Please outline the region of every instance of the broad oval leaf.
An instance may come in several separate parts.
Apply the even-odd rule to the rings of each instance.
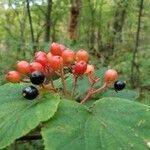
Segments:
[[[67,101],[63,101],[60,103],[59,108],[56,114],[53,119],[49,120],[48,122],[42,130],[42,134],[46,150],[51,150],[49,149],[58,150],[69,150],[67,149],[76,150],[96,150],[100,149],[107,150],[125,150],[129,149],[140,150],[145,150],[148,148],[146,142],[150,140],[150,107],[142,104],[124,99],[114,98],[104,98],[97,101],[90,107],[83,106],[75,102]]]
[[[83,131],[84,131],[84,126],[87,116],[88,118],[88,112],[87,114],[86,108],[78,104],[71,101],[66,100],[62,100],[60,104],[58,110],[58,114],[57,112],[53,119],[47,122],[42,130],[42,134],[44,141],[45,149],[48,150],[61,150],[78,150],[82,149],[84,150],[85,145],[84,144],[84,132],[83,132],[81,131],[83,127]]]
[[[39,122],[45,121],[52,117],[55,113],[57,110],[58,105],[60,101],[59,97],[52,94],[40,95],[35,99],[31,101],[29,100],[24,99],[21,93],[22,93],[22,88],[26,86],[28,86],[24,84],[7,84],[0,87],[0,149],[5,147],[10,144],[16,139],[26,134],[36,127],[41,123]]]
[[[115,90],[105,90],[102,92],[102,96],[105,97],[114,97],[125,98],[129,100],[137,100],[139,97],[139,92],[137,91],[124,89],[124,90],[116,92]]]

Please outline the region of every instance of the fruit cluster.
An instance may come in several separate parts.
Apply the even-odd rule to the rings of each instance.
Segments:
[[[58,92],[53,80],[53,76],[57,74],[60,78],[62,83],[63,91],[64,96],[68,96],[69,94],[67,91],[65,83],[64,75],[68,73],[73,74],[74,78],[73,88],[71,93],[70,95],[73,99],[75,92],[76,86],[78,78],[85,75],[88,79],[90,84],[90,87],[86,95],[81,102],[82,103],[86,101],[89,97],[103,89],[108,88],[109,84],[115,81],[114,86],[115,90],[117,91],[122,90],[125,86],[125,82],[120,80],[116,81],[118,77],[118,75],[117,71],[113,69],[109,69],[105,72],[104,79],[104,84],[103,86],[98,88],[94,88],[95,83],[99,81],[99,77],[95,77],[95,70],[94,65],[90,64],[89,61],[89,55],[87,51],[82,49],[76,52],[76,53],[72,50],[68,48],[61,44],[56,43],[52,43],[50,46],[48,54],[47,52],[41,51],[37,52],[34,57],[34,61],[30,63],[24,60],[20,61],[17,62],[16,67],[16,71],[9,71],[6,75],[6,79],[10,82],[14,83],[23,82],[30,82],[35,85],[38,85],[38,87],[33,86],[29,86],[24,89],[23,88],[22,94],[24,97],[31,100],[37,97],[41,88],[47,89],[47,90],[51,91]]]

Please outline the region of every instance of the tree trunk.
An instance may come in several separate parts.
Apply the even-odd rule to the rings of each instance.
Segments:
[[[114,55],[114,50],[116,47],[116,42],[117,44],[120,43],[122,40],[122,31],[125,19],[126,13],[126,8],[128,5],[128,1],[121,0],[118,2],[116,2],[116,9],[114,15],[114,20],[112,26],[112,30],[110,24],[108,24],[108,29],[110,37],[109,36],[109,41],[104,45],[102,45],[102,54],[104,57],[104,62],[103,60],[105,66],[109,65],[109,63],[111,59]]]
[[[140,36],[141,22],[143,8],[144,0],[140,0],[139,10],[138,19],[138,23],[137,30],[136,34],[135,47],[133,51],[133,54],[131,62],[131,74],[130,78],[131,82],[131,86],[134,88],[139,85],[139,75],[140,73],[138,65],[135,60],[136,58],[137,52],[138,54],[139,40]]]
[[[109,48],[110,46],[110,55],[112,56],[114,54],[114,50],[116,45],[116,43],[120,43],[122,40],[122,31],[125,19],[126,12],[126,8],[128,3],[123,1],[121,1],[116,4],[118,5],[115,12],[113,27],[112,35],[110,44]]]
[[[98,51],[101,51],[102,45],[102,40],[101,27],[101,12],[100,15],[99,19],[100,19],[98,27],[97,36],[97,45]]]
[[[97,56],[98,54],[100,58],[100,53],[102,50],[103,45],[102,40],[102,32],[101,34],[102,30],[102,16],[103,8],[104,0],[101,0],[100,7],[98,15],[98,21],[99,19],[98,23],[97,36],[97,47],[98,51],[97,49]]]
[[[80,5],[81,1],[79,0],[71,0],[70,3],[71,3],[70,16],[69,29],[68,30],[69,34],[69,38],[73,40],[76,40],[77,24],[78,26],[79,19],[80,9]]]
[[[46,19],[45,23],[46,21],[45,28],[45,42],[49,42],[50,41],[50,37],[51,23],[51,18],[52,4],[52,0],[47,0],[47,11],[45,15],[45,21]]]
[[[90,49],[93,50],[94,49],[95,41],[95,26],[94,28],[95,24],[94,22],[95,16],[95,10],[91,8],[91,21],[90,34]]]
[[[31,34],[31,38],[33,46],[33,52],[35,53],[36,52],[36,48],[35,41],[33,28],[32,19],[31,15],[30,8],[29,0],[26,0],[27,10],[29,20],[30,30]]]

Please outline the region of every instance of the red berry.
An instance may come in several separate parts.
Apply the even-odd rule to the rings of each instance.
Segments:
[[[53,55],[50,51],[47,55],[48,63],[50,61],[53,56]]]
[[[44,66],[47,64],[48,60],[47,55],[39,55],[35,57],[35,62],[37,62],[43,65]]]
[[[83,49],[79,50],[76,54],[76,59],[77,61],[84,60],[86,62],[88,62],[89,58],[89,55],[87,51],[85,50],[81,50]]]
[[[31,72],[36,71],[44,71],[44,68],[40,63],[36,62],[32,62],[30,65]]]
[[[62,69],[64,64],[63,65],[63,60],[61,56],[54,56],[49,60],[49,64],[51,68],[55,71],[60,70],[58,69]]]
[[[62,52],[60,45],[61,44],[56,43],[52,43],[50,47],[50,51],[53,55],[57,55],[61,56]]]
[[[46,53],[44,51],[40,51],[36,53],[35,52],[35,57],[42,56],[46,56]]]
[[[111,82],[117,80],[118,76],[118,75],[117,71],[113,69],[110,69],[106,71],[104,76],[105,80],[105,82]]]
[[[66,49],[64,45],[60,44],[59,44],[61,51],[62,52]]]
[[[21,81],[21,74],[17,71],[10,71],[6,74],[6,78],[9,82],[16,83],[17,83]]]
[[[93,65],[89,65],[88,63],[87,68],[84,74],[89,75],[93,74],[95,71],[94,66]]]
[[[65,63],[72,63],[74,61],[75,55],[73,51],[69,49],[66,49],[64,52],[63,50],[62,57]]]
[[[19,61],[16,66],[18,72],[22,74],[27,74],[31,72],[30,65],[27,61]]]
[[[74,74],[76,75],[80,75],[84,74],[87,68],[87,63],[86,62],[81,60],[82,61],[77,62],[74,67]]]

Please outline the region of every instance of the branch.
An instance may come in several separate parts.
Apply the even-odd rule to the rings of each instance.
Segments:
[[[36,42],[38,42],[40,37],[42,34],[44,30],[45,24],[41,27],[41,31],[40,29],[36,36],[35,41]]]
[[[34,5],[37,6],[40,11],[46,16],[46,12],[37,4]]]
[[[13,34],[10,29],[11,28],[9,28],[5,26],[3,26],[4,28],[11,37],[17,41],[17,39]]]
[[[133,78],[134,78],[134,68],[138,69],[137,68],[135,65],[136,64],[135,61],[137,52],[138,54],[139,40],[140,36],[141,24],[142,11],[143,11],[144,0],[141,0],[139,8],[138,20],[138,24],[137,28],[136,35],[135,47],[133,51],[133,54],[131,62],[131,75],[130,76],[131,84],[134,88],[134,84],[135,82]]]
[[[36,49],[35,44],[34,34],[32,21],[31,13],[30,9],[29,0],[26,0],[26,4],[27,10],[29,21],[31,34],[31,37],[33,45],[33,51],[35,54],[36,50],[35,47]]]
[[[92,88],[89,90],[87,94],[84,98],[80,103],[81,104],[82,104],[88,100],[91,96],[97,93],[106,88],[107,88],[107,83],[104,83],[102,86],[96,89],[92,89]]]
[[[18,20],[21,25],[21,21],[19,17],[19,13],[15,7],[14,9],[11,3],[11,8],[13,9],[15,13],[18,17]]]

